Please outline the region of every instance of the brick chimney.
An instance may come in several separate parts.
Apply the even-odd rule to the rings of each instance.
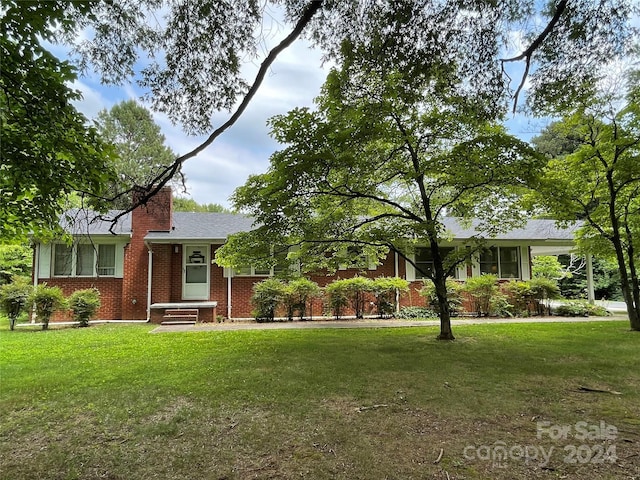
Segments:
[[[146,204],[140,206],[133,210],[132,215],[132,226],[135,234],[141,232],[143,236],[150,231],[170,231],[172,226],[172,208],[173,204],[172,191],[171,187],[165,186],[154,196],[148,200]]]
[[[149,199],[145,205],[140,205],[132,211],[132,235],[130,243],[125,249],[124,266],[124,277],[122,287],[122,319],[132,319],[141,320],[146,318],[147,300],[148,272],[149,260],[147,247],[144,242],[145,236],[151,231],[171,231],[172,225],[172,189],[164,186],[155,196]]]

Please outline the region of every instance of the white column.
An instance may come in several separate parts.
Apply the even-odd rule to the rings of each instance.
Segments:
[[[587,288],[587,296],[589,303],[594,303],[595,299],[594,288],[593,275],[593,271],[592,258],[591,254],[586,254],[586,266]]]

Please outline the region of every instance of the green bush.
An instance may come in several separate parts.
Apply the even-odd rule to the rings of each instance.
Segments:
[[[525,316],[529,316],[533,307],[533,294],[531,290],[531,285],[528,281],[516,280],[512,280],[501,285],[500,289],[507,299],[511,307],[508,313],[510,315]]]
[[[539,315],[550,314],[550,306],[548,300],[560,298],[560,290],[557,281],[552,279],[542,277],[532,278],[529,282],[532,297],[535,302],[537,308],[537,312]]]
[[[409,287],[409,282],[403,279],[396,277],[378,277],[373,280],[372,291],[376,299],[376,306],[379,317],[381,318],[385,316],[393,316],[396,310],[397,305],[396,298],[396,292],[400,294],[408,291]]]
[[[81,327],[88,327],[90,318],[94,316],[101,304],[100,293],[96,288],[88,288],[90,289],[78,290],[72,293],[68,300],[68,306],[72,313],[74,320],[78,322]]]
[[[64,308],[65,304],[65,299],[61,289],[58,287],[49,287],[45,284],[40,284],[34,288],[30,297],[29,302],[33,304],[37,316],[41,321],[43,330],[47,330],[50,319],[55,312]]]
[[[603,316],[608,316],[609,312],[602,306],[591,304],[586,301],[578,300],[574,301],[567,301],[555,308],[554,313],[559,316],[574,317]]]
[[[328,284],[324,289],[327,306],[335,317],[337,319],[344,315],[344,310],[349,304],[349,299],[347,285],[344,280],[336,280]]]
[[[23,277],[18,277],[11,283],[0,285],[0,310],[8,316],[10,323],[10,329],[14,330],[17,319],[22,312],[26,310],[29,298],[32,291],[32,285]]]
[[[321,290],[318,284],[306,278],[299,278],[290,281],[286,284],[283,293],[282,301],[287,311],[287,316],[289,321],[293,321],[294,313],[297,311],[301,320],[306,316],[307,302],[320,294]]]
[[[274,321],[276,311],[282,302],[285,294],[286,285],[282,280],[274,278],[270,278],[257,283],[253,287],[253,293],[251,298],[251,302],[254,307],[253,315],[258,323],[266,322],[270,322]]]
[[[437,314],[429,308],[416,306],[411,306],[407,307],[402,307],[396,317],[400,319],[405,319],[428,318],[437,317]]]
[[[363,318],[364,314],[366,294],[373,292],[373,282],[370,278],[356,276],[351,278],[335,280],[325,287],[328,305],[335,317],[340,318],[344,313],[345,307],[350,306],[353,310],[356,318]]]
[[[462,308],[463,298],[462,294],[464,287],[460,282],[450,278],[446,280],[447,295],[447,299],[449,307],[450,315],[453,316],[457,316]],[[439,315],[440,309],[436,293],[435,284],[430,280],[425,280],[422,288],[420,289],[419,294],[425,298],[430,308],[434,311],[436,315]]]
[[[487,316],[491,314],[492,301],[497,302],[493,298],[500,295],[498,283],[496,275],[485,274],[478,277],[474,277],[467,279],[464,287],[464,291],[469,294],[472,300],[473,308],[478,317],[483,316]]]

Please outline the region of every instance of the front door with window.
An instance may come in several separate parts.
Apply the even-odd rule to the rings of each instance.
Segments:
[[[185,300],[209,300],[209,250],[211,248],[207,245],[186,245],[183,249],[183,291],[182,298]]]

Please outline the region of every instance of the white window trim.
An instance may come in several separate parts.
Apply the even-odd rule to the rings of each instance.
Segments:
[[[56,255],[55,254],[57,245],[66,245],[59,243],[55,243],[51,245],[50,278],[118,278],[119,268],[119,254],[118,244],[113,242],[97,242],[93,243],[83,242],[75,242],[70,246],[71,250],[71,272],[67,275],[59,275],[55,273],[56,259]],[[98,260],[97,258],[100,245],[115,245],[114,260],[114,273],[110,275],[98,275]],[[91,245],[93,252],[92,273],[88,275],[77,275],[78,245]]]
[[[405,274],[406,280],[411,282],[416,281],[421,281],[429,278],[427,277],[422,277],[418,278],[416,270],[413,263],[406,261],[406,272]],[[463,263],[462,266],[457,266],[455,270],[453,279],[458,280],[467,279],[466,270],[466,263]],[[457,252],[459,247],[454,245],[440,245],[440,248],[450,248]],[[415,253],[407,256],[412,262],[416,263],[416,257]],[[423,246],[419,246],[416,248],[430,248],[424,245]],[[462,275],[462,268],[464,268],[464,275]]]
[[[523,259],[522,248],[520,245],[491,245],[490,248],[497,248],[497,263],[498,271],[497,276],[499,280],[517,280],[523,278],[523,272],[522,263]],[[501,249],[504,248],[515,248],[517,253],[517,266],[518,270],[516,276],[517,277],[503,277],[502,274]],[[480,258],[482,253],[478,253],[477,258],[477,274],[482,275]]]

